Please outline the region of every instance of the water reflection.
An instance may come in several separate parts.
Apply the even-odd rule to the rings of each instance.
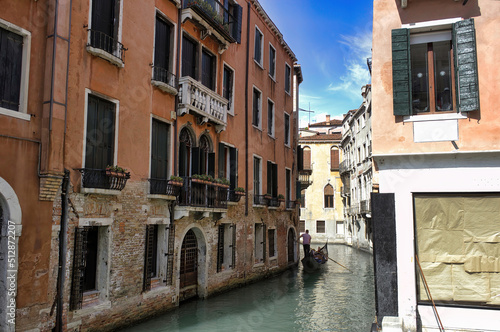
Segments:
[[[301,268],[288,271],[281,276],[250,285],[206,300],[199,300],[184,304],[175,310],[137,326],[131,327],[123,331],[147,331],[151,332],[170,331],[341,331],[369,331],[375,314],[373,280],[372,256],[345,246],[338,245],[334,246],[330,245],[330,256],[353,271],[353,274],[331,261],[322,272],[315,274],[304,274]]]

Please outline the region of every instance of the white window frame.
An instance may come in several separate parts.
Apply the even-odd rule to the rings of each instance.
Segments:
[[[273,100],[269,98],[267,98],[268,104],[267,102],[268,107],[267,112],[267,120],[269,120],[269,102],[271,102],[273,106],[272,109],[272,122],[271,127],[272,131],[267,133],[269,134],[268,135],[273,138],[275,138],[275,117],[276,113],[275,110],[276,106]],[[269,129],[269,125],[268,123],[268,128],[266,129]]]
[[[261,131],[262,131],[262,116],[263,118],[262,110],[262,106],[263,94],[261,90],[254,85],[253,84],[252,95],[252,126],[257,129]],[[258,125],[256,126],[253,122],[253,114],[254,108],[253,110],[254,100],[254,90],[256,90],[260,93],[259,107],[259,114]]]
[[[86,139],[87,128],[88,110],[88,95],[94,95],[98,97],[106,100],[115,104],[115,118],[114,129],[115,133],[114,142],[114,157],[113,157],[115,166],[117,164],[117,160],[119,129],[119,100],[110,97],[98,92],[86,88],[85,91],[84,114],[84,123],[83,140],[82,163],[82,168],[85,168]]]
[[[94,55],[102,58],[119,67],[120,68],[124,68],[124,61],[118,57],[105,51],[101,49],[90,46],[91,44],[91,35],[90,30],[87,35],[87,44],[86,48],[88,52]],[[116,0],[119,1],[119,15],[117,37],[117,41],[122,44],[122,32],[123,24],[122,26],[123,18],[123,4],[124,0]],[[92,5],[94,0],[89,0],[89,8],[88,25],[89,29],[92,29]]]
[[[224,80],[224,67],[228,67],[233,72],[232,83],[232,88],[231,100],[228,100],[231,106],[232,107],[228,108],[228,114],[229,114],[233,116],[235,115],[234,111],[235,107],[234,104],[235,100],[234,95],[235,97],[235,82],[236,72],[233,67],[228,64],[227,62],[223,61],[223,65],[222,70],[223,68],[222,77],[223,75],[222,80]],[[222,82],[223,84],[225,83],[223,82]]]
[[[284,139],[284,144],[286,147],[290,147],[290,141],[291,131],[290,116],[288,113],[284,112],[284,121],[283,125],[284,125],[283,129]],[[288,118],[288,135],[286,135],[286,129],[285,131],[286,126],[285,125],[287,121]],[[288,143],[287,141],[288,139]]]
[[[23,37],[22,64],[21,72],[19,104],[19,110],[15,111],[0,107],[0,114],[28,121],[30,122],[31,116],[28,112],[28,96],[29,78],[30,66],[31,44],[31,33],[24,29],[0,18],[0,27],[6,30],[10,31]]]
[[[254,59],[255,63],[257,63],[261,69],[264,69],[263,65],[264,53],[264,35],[257,25],[255,25],[254,38]],[[258,30],[261,36],[260,51],[261,49],[260,55],[260,59],[255,59],[255,48],[257,45],[256,46],[255,33]]]
[[[292,72],[291,67],[286,61],[285,63],[285,74],[284,72],[285,78],[284,85],[284,89],[287,94],[291,96],[291,90],[292,78],[291,80]],[[287,67],[290,68],[290,74],[287,78],[286,72],[286,69]],[[286,83],[287,79],[289,83],[289,90],[286,90]]]
[[[274,72],[272,76],[271,74],[270,70],[269,72],[269,77],[274,81],[276,81],[277,62],[276,59],[276,49],[269,41],[269,46],[271,50],[271,47],[274,51]],[[269,70],[271,69],[271,63],[269,63]],[[269,54],[271,53],[269,50]],[[269,60],[271,60],[270,58],[269,56]]]
[[[174,41],[170,43],[170,61],[168,70],[172,73],[174,73],[176,68],[177,60],[177,52],[175,51],[177,48],[177,24],[173,21],[159,9],[155,8],[154,16],[155,24],[156,22],[156,17],[159,16],[169,24],[173,27],[172,28],[170,39],[172,41]],[[154,68],[151,68],[151,80],[153,85],[166,92],[175,95],[178,93],[177,89],[163,82],[154,80]],[[152,63],[154,64],[155,62],[156,32],[156,23],[153,38],[153,42]],[[173,85],[175,86],[175,81]]]

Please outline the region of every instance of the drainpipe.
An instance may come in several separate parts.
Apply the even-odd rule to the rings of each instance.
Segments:
[[[250,16],[251,6],[250,2],[247,2],[247,27],[246,50],[246,65],[245,98],[245,188],[246,192],[245,207],[245,216],[248,216],[248,210],[249,206],[248,201],[248,192],[249,176],[248,172],[249,168],[249,147],[248,140],[249,142],[248,115],[248,98],[249,76],[249,55],[250,21]],[[244,279],[246,279],[247,251],[247,238],[248,236],[247,221],[245,217],[244,230],[245,228],[244,249]]]
[[[180,88],[179,82],[180,72],[180,61],[181,63],[180,54],[181,33],[182,15],[182,7],[178,7],[178,18],[177,43],[177,47],[176,54],[177,52],[176,60],[177,58],[176,67],[176,79],[177,91],[179,92]],[[177,139],[178,135],[177,134],[178,128],[177,123],[177,119],[179,99],[179,93],[175,94],[175,102],[174,109],[175,113],[174,130],[174,169],[173,174],[178,175],[178,166],[177,157],[178,159]]]
[[[59,242],[59,258],[57,282],[57,289],[56,298],[57,304],[56,319],[55,332],[63,332],[63,314],[64,292],[64,288],[66,265],[67,243],[68,219],[68,204],[69,186],[70,182],[69,177],[69,170],[65,169],[62,187],[61,198],[61,210],[62,210],[60,223]]]

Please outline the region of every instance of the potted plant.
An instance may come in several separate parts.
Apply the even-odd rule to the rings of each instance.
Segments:
[[[241,196],[245,195],[245,189],[241,187],[236,187],[234,191],[236,195],[241,195]]]
[[[285,198],[283,194],[279,194],[278,196],[278,200],[281,202],[282,202],[286,199]]]
[[[182,187],[183,185],[183,178],[181,177],[176,176],[172,175],[170,178],[170,179],[169,183],[173,185],[174,186]]]
[[[220,187],[227,188],[228,188],[230,184],[230,181],[228,179],[224,178],[218,178],[217,180],[216,178],[216,182]]]
[[[116,165],[112,166],[113,165],[108,165],[106,168],[106,175],[112,177],[116,177],[125,178],[127,175],[126,169]]]
[[[203,175],[195,174],[193,175],[192,176],[192,182],[198,183],[202,183],[204,182],[203,177]]]

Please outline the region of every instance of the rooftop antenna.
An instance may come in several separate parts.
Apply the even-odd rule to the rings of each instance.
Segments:
[[[310,101],[309,103],[309,110],[304,110],[306,109],[299,108],[299,112],[300,111],[309,113],[309,119],[308,128],[310,125],[310,117],[311,113],[314,113],[314,111],[311,111],[310,108]]]

